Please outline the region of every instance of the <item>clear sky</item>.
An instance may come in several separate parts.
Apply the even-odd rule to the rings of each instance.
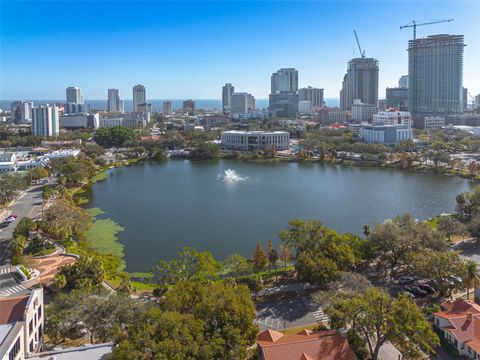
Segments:
[[[465,40],[464,84],[474,96],[480,92],[480,2],[476,1],[324,1],[241,1],[208,2],[116,1],[36,1],[32,2],[0,0],[0,99],[64,99],[66,86],[78,86],[82,88],[86,99],[106,99],[108,88],[119,88],[121,98],[132,98],[132,86],[138,83],[147,86],[147,98],[193,98],[212,99],[221,97],[221,88],[225,82],[232,82],[237,91],[248,91],[258,98],[267,98],[270,88],[270,74],[281,67],[296,67],[299,71],[300,87],[309,85],[324,88],[326,98],[337,98],[348,60],[359,55],[353,33],[354,28],[367,55],[380,61],[380,98],[384,97],[385,87],[397,85],[398,78],[407,72],[407,45],[412,36],[412,29],[399,30],[399,26],[414,20],[445,19],[454,18],[455,22],[417,27],[418,37],[441,33],[464,34]]]

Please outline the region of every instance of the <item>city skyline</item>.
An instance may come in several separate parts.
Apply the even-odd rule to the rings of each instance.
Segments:
[[[379,59],[379,98],[385,98],[385,87],[395,87],[400,76],[408,73],[408,42],[412,37],[412,29],[399,30],[399,26],[414,20],[456,18],[453,22],[417,28],[417,37],[446,33],[465,35],[464,85],[473,96],[480,93],[480,74],[476,71],[475,62],[480,56],[480,50],[475,44],[475,2],[346,2],[276,2],[178,2],[140,2],[135,6],[127,1],[118,3],[112,9],[107,1],[97,4],[94,11],[68,11],[81,5],[86,10],[92,5],[88,2],[59,2],[45,3],[4,1],[1,5],[0,99],[62,99],[66,86],[79,86],[86,99],[104,99],[108,88],[116,88],[123,94],[130,94],[133,85],[141,83],[149,90],[148,99],[220,99],[222,85],[230,83],[260,99],[269,98],[271,74],[281,68],[296,68],[299,73],[299,87],[311,86],[325,89],[325,98],[338,98],[347,62],[360,55],[352,32],[356,29],[367,57]],[[7,16],[19,12],[39,15],[27,18]],[[108,8],[101,22],[95,14]],[[47,12],[51,19],[49,23],[39,22]],[[62,8],[62,12],[52,12],[52,8]]]

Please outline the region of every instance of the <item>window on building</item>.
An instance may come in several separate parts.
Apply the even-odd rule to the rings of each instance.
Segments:
[[[34,343],[32,339],[29,345],[29,352],[33,352],[34,350]]]
[[[33,318],[29,323],[29,335],[31,335],[33,331]]]
[[[9,360],[14,360],[19,352],[20,352],[20,335],[15,342],[15,343],[11,349],[9,353]]]

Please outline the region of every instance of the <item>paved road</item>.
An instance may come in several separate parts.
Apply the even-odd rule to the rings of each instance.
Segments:
[[[474,260],[475,262],[480,263],[480,245],[478,245],[466,250],[464,250],[461,255],[462,258]]]
[[[32,187],[23,194],[20,197],[9,209],[10,213],[15,214],[18,216],[16,220],[7,227],[0,230],[0,265],[4,265],[9,263],[7,254],[8,244],[12,236],[13,230],[15,229],[16,225],[21,218],[26,217],[35,218],[41,214],[42,200],[42,189],[43,185],[37,185]]]

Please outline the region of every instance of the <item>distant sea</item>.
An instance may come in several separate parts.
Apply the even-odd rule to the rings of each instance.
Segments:
[[[197,109],[214,110],[219,110],[221,107],[221,99],[195,99]],[[86,110],[107,110],[107,100],[85,100]],[[152,104],[152,111],[162,111],[162,104],[165,99],[148,99],[148,102]],[[27,100],[35,103],[36,104],[47,104],[63,103],[66,101],[62,99],[51,100]],[[0,100],[0,109],[10,111],[10,105],[14,100]],[[260,109],[263,108],[268,107],[268,99],[256,99],[256,107]],[[176,99],[172,101],[172,107],[174,110],[182,108],[184,99]],[[339,99],[333,98],[328,98],[324,100],[328,106],[339,106]],[[125,111],[132,111],[133,103],[131,99],[126,99],[124,102]]]

